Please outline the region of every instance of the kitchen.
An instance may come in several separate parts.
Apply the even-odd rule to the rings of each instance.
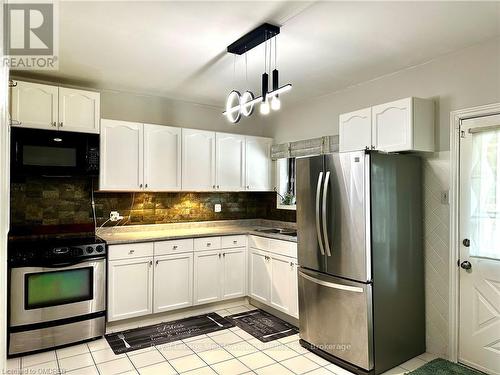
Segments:
[[[52,69],[8,69],[4,62],[1,83],[0,171],[1,207],[0,260],[5,276],[2,282],[2,366],[8,373],[133,374],[367,374],[500,373],[499,255],[495,188],[499,171],[491,156],[500,155],[497,139],[500,120],[500,11],[498,3],[450,2],[403,3],[293,2],[103,2],[54,2],[52,52],[59,65]],[[25,8],[7,3],[2,9],[12,35],[16,14]],[[12,37],[3,50],[12,61],[19,38]],[[47,17],[47,8],[28,8]],[[44,40],[34,27],[30,33]]]

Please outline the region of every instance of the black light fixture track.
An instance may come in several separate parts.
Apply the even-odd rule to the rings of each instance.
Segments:
[[[227,47],[227,52],[239,55],[241,55],[257,46],[266,41],[274,37],[280,33],[280,27],[267,23],[265,23],[244,35]]]

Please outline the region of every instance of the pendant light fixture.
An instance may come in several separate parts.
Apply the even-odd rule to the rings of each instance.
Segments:
[[[277,112],[281,107],[281,102],[280,95],[288,91],[292,88],[292,84],[287,84],[281,87],[279,85],[279,75],[277,67],[277,42],[276,37],[280,32],[280,27],[266,23],[248,33],[226,48],[228,52],[238,55],[245,53],[245,64],[247,70],[247,57],[246,53],[262,43],[265,43],[264,48],[264,72],[261,79],[262,91],[261,96],[255,98],[252,92],[246,90],[242,95],[236,90],[231,91],[226,100],[225,110],[223,113],[231,123],[238,123],[243,116],[247,117],[252,115],[255,104],[260,103],[259,112],[263,115],[268,115],[272,110]],[[272,50],[274,40],[274,69],[271,73],[272,60]],[[272,89],[270,92],[269,79],[269,73],[272,79]],[[269,45],[269,66],[268,63],[268,43]]]

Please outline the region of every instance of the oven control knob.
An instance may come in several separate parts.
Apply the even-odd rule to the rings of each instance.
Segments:
[[[93,248],[92,246],[88,246],[87,248],[86,246],[86,252],[90,254],[91,253],[93,252]]]
[[[96,248],[96,251],[100,253],[104,251],[104,247],[102,245],[98,245]]]

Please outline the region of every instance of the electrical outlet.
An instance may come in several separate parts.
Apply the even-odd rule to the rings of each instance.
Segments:
[[[221,204],[215,204],[214,209],[215,212],[218,213],[222,211]]]
[[[441,204],[446,205],[450,204],[449,203],[449,191],[447,190],[443,191],[442,190],[440,196]]]
[[[111,211],[110,214],[109,220],[113,222],[116,221],[123,219],[123,216],[120,216],[119,212],[117,211]]]

